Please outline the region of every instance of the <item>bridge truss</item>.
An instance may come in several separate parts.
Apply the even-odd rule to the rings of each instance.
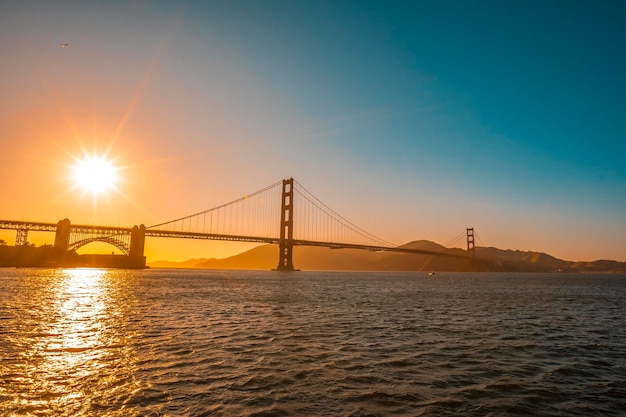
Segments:
[[[67,242],[67,250],[75,250],[83,246],[93,242],[103,242],[108,243],[117,248],[125,255],[130,255],[130,243],[132,228],[90,225],[70,225],[68,220],[69,230],[69,238]],[[17,233],[15,245],[20,246],[28,244],[28,232],[57,232],[59,225],[62,221],[58,223],[15,221],[0,220],[0,229],[15,230]]]

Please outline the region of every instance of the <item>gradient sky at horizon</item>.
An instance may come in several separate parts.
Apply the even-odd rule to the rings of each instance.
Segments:
[[[0,1],[0,52],[4,59],[0,72],[0,188],[3,198],[0,219],[55,222],[67,216],[73,222],[117,225],[154,224],[220,205],[291,176],[340,214],[369,232],[399,244],[422,238],[444,244],[468,227],[474,227],[482,245],[544,252],[567,260],[626,259],[626,24],[626,3],[619,1],[156,1]],[[106,153],[121,168],[119,190],[95,202],[72,186],[70,166],[86,152]],[[240,246],[206,242],[165,242],[147,241],[148,260],[223,256],[239,250]],[[12,244],[14,232],[0,232],[0,237]]]

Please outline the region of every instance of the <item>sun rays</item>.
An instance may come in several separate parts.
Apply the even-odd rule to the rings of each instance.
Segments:
[[[88,156],[83,159],[79,160],[73,168],[73,177],[77,185],[85,191],[94,194],[105,194],[111,189],[115,189],[118,178],[117,172],[118,168],[109,160],[102,156],[92,155],[94,156]]]

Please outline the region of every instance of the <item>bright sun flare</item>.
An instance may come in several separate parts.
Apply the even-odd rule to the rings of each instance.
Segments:
[[[94,194],[104,193],[108,190],[114,188],[117,180],[117,168],[109,161],[105,157],[87,156],[76,163],[78,164],[73,168],[74,172],[74,177],[76,184],[85,190]]]

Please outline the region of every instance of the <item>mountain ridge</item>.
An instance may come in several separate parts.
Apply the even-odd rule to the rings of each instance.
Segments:
[[[475,247],[476,261],[470,262],[464,258],[392,252],[372,252],[355,249],[328,250],[330,248],[295,246],[293,250],[294,267],[304,270],[392,271],[489,271],[514,272],[582,272],[626,273],[626,263],[612,260],[580,261],[571,261],[563,260],[542,252],[501,249],[493,247]],[[164,261],[149,262],[151,268],[187,268],[265,270],[276,268],[278,257],[278,245],[261,245],[236,255],[225,258],[204,258],[192,259],[180,262]],[[454,255],[464,254],[465,250],[458,248],[446,248],[434,242],[423,240],[418,240],[402,244],[402,248],[442,252]]]

